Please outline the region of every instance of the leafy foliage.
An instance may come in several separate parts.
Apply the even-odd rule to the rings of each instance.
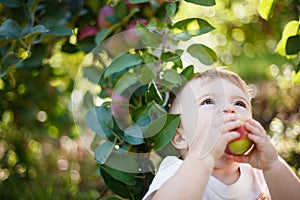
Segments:
[[[256,110],[255,115],[263,124],[275,141],[285,145],[278,145],[279,151],[295,170],[299,170],[299,118],[297,114],[299,106],[299,91],[288,83],[291,78],[295,84],[300,83],[299,60],[299,29],[297,1],[260,1],[259,5],[250,1],[224,1],[218,5],[212,0],[187,0],[183,1],[145,0],[125,0],[86,1],[56,0],[50,1],[28,0],[0,0],[0,91],[1,99],[0,148],[1,170],[0,192],[5,199],[18,199],[21,192],[27,198],[72,199],[94,199],[107,196],[111,199],[140,199],[146,191],[153,178],[157,162],[153,155],[164,156],[177,153],[169,143],[179,123],[179,116],[168,114],[169,106],[177,90],[199,70],[206,69],[210,65],[231,65],[242,76],[250,80],[257,80],[262,77],[277,80],[272,83],[259,83],[258,87],[263,88],[254,104]],[[97,173],[101,174],[101,180],[90,177],[94,176],[94,163],[84,163],[89,157],[83,153],[80,145],[73,143],[79,139],[70,115],[76,105],[83,108],[80,120],[95,134],[92,144],[94,159],[98,164]],[[77,69],[85,55],[91,59],[83,63],[82,71],[77,72],[82,75],[83,82],[76,82],[75,78]],[[108,6],[109,13],[101,19],[105,21],[105,27],[100,27],[99,19],[100,10]],[[186,64],[185,56],[199,61],[199,66]],[[82,101],[71,108],[67,101],[71,97],[76,103],[82,94]],[[72,88],[74,81],[84,88],[84,93]],[[67,144],[72,144],[79,149],[67,150]],[[283,58],[271,54],[275,49]],[[262,16],[265,21],[257,16],[256,8]],[[89,131],[78,128],[82,134]],[[63,169],[65,163],[69,163],[67,169]],[[100,185],[103,179],[107,187]],[[255,5],[255,11],[250,10]],[[186,44],[185,49],[180,45]]]
[[[297,84],[300,82],[299,77],[299,70],[298,66],[300,65],[300,47],[299,49],[300,43],[300,23],[299,18],[297,22],[297,20],[290,20],[285,26],[282,32],[282,36],[281,39],[278,43],[276,48],[276,52],[280,54],[282,56],[284,56],[290,59],[293,58],[297,57],[298,58],[298,62],[293,73],[292,79],[293,83]],[[264,19],[268,20],[273,10],[276,3],[276,0],[266,0],[260,2],[259,7],[260,14]],[[298,4],[294,6],[298,6],[298,12],[299,10],[299,1]]]
[[[261,2],[260,0],[259,9],[259,14],[260,14],[262,18],[267,20],[272,14],[276,1],[277,0],[262,0]]]
[[[100,86],[101,91],[98,95],[106,99],[102,104],[95,106],[87,106],[88,110],[85,116],[87,126],[103,139],[95,138],[97,144],[93,155],[100,166],[101,175],[109,188],[123,198],[139,199],[145,194],[154,175],[154,164],[149,155],[155,152],[162,157],[170,153],[176,154],[175,150],[171,148],[170,144],[179,124],[179,116],[168,113],[169,106],[178,89],[195,75],[194,66],[185,67],[182,60],[184,52],[198,59],[206,65],[211,65],[217,61],[217,56],[208,46],[200,44],[192,44],[185,50],[179,48],[178,43],[213,31],[214,27],[205,20],[198,18],[191,18],[179,21],[175,23],[170,20],[176,15],[179,4],[172,2],[157,5],[161,9],[165,9],[166,16],[155,21],[150,18],[148,23],[136,23],[134,33],[126,31],[113,36],[104,42],[90,53],[92,58],[97,58],[98,65],[94,66],[98,71],[99,78],[94,77],[95,73],[86,73],[92,65],[84,64],[83,71],[83,79],[90,80],[95,86]],[[136,41],[130,41],[128,34],[135,34]],[[106,28],[110,29],[122,22],[117,21]],[[112,53],[112,47],[119,47],[119,51]],[[132,1],[137,6],[140,1]],[[125,38],[125,43],[119,38]],[[118,9],[118,2],[114,9]]]

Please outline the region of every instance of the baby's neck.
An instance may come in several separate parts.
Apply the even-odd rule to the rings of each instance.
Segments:
[[[214,168],[212,176],[213,176],[222,182],[227,185],[230,185],[234,183],[239,179],[240,175],[240,170],[238,165],[236,164],[235,164],[231,166],[226,168]]]

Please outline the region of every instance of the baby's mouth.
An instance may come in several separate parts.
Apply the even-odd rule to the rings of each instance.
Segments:
[[[233,156],[226,153],[224,153],[223,157],[222,155],[222,160],[226,162],[232,162],[233,160]]]

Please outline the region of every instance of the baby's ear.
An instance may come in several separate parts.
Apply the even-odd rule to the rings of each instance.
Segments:
[[[189,145],[188,142],[185,137],[181,128],[178,128],[176,131],[176,132],[171,142],[172,142],[172,144],[175,148],[180,150],[184,150],[188,149]]]

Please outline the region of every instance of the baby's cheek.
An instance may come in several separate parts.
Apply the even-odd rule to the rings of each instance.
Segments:
[[[252,115],[251,111],[247,109],[240,106],[237,106],[235,107],[236,113],[240,115],[244,118],[252,117]]]

